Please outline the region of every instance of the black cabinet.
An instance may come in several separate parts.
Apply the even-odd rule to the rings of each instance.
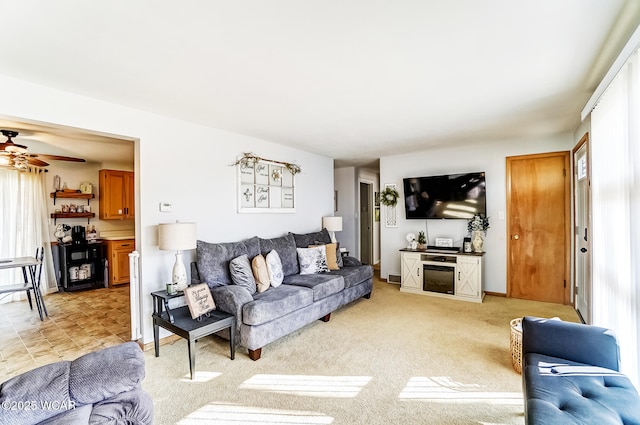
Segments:
[[[59,244],[57,252],[58,261],[56,270],[58,285],[61,290],[68,291],[87,289],[91,289],[104,286],[105,263],[104,258],[103,245],[101,241],[81,244]]]

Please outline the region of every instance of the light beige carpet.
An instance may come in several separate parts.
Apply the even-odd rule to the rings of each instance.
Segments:
[[[261,360],[254,362],[248,358],[244,349],[238,350],[235,360],[230,361],[228,341],[212,336],[198,341],[196,356],[197,380],[190,381],[186,341],[182,340],[161,347],[158,359],[151,350],[146,353],[146,376],[143,386],[154,398],[156,424],[486,424],[524,424],[520,375],[513,370],[509,353],[510,319],[527,315],[559,318],[578,322],[576,312],[569,306],[488,296],[479,304],[401,293],[397,285],[376,280],[372,298],[360,300],[333,313],[330,322],[316,322],[265,347]]]

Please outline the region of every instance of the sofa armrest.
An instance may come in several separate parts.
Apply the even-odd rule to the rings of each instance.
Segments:
[[[355,266],[359,266],[363,264],[357,258],[349,256],[343,256],[343,263],[345,267]]]
[[[243,287],[235,285],[226,285],[213,288],[211,291],[217,309],[234,315],[240,324],[242,314],[242,308],[244,304],[253,301],[253,298],[247,289]]]
[[[619,371],[619,347],[613,331],[605,328],[582,324],[527,316],[522,319],[522,344],[523,356],[526,361],[526,354],[534,353],[561,358],[572,361],[606,368]]]

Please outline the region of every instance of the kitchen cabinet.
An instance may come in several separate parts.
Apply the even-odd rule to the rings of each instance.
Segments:
[[[129,171],[115,170],[99,170],[99,218],[103,220],[130,219],[134,218],[135,214],[134,195],[135,191],[134,186],[134,173]]]
[[[109,287],[129,283],[130,279],[129,262],[129,255],[135,248],[135,239],[126,239],[124,240],[106,240],[106,258],[108,262],[108,271]]]

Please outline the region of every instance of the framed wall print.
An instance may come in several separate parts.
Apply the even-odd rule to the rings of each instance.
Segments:
[[[300,171],[300,167],[294,164],[264,159],[251,154],[246,153],[235,162],[238,172],[238,213],[284,213],[295,212],[295,175]]]

